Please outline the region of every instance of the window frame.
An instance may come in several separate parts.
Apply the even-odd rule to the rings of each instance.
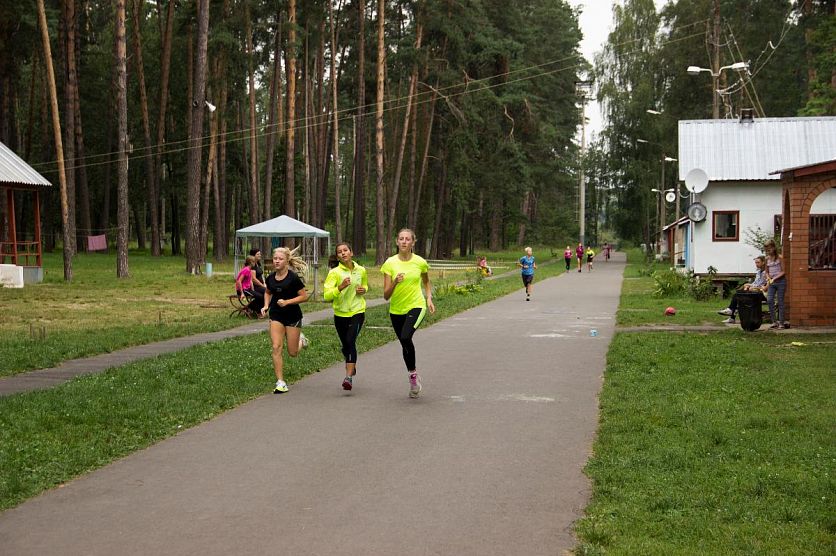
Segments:
[[[717,242],[739,242],[740,232],[740,210],[718,210],[716,211],[712,211],[712,241]],[[718,237],[717,234],[716,219],[718,215],[729,215],[731,214],[735,215],[736,219],[735,232],[735,237]]]

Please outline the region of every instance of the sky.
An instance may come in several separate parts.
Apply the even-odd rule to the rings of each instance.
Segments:
[[[621,4],[621,0],[567,0],[572,7],[581,6],[582,10],[579,22],[584,37],[581,46],[581,52],[588,61],[593,62],[593,55],[601,49],[606,41],[612,25],[612,6],[617,3]],[[593,101],[587,105],[587,143],[591,138],[591,133],[598,133],[603,127],[602,116],[597,103]],[[664,4],[666,0],[654,0],[658,11]]]

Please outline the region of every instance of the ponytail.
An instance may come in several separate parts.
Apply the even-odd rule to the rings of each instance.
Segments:
[[[278,252],[283,252],[287,258],[289,268],[293,269],[297,274],[304,278],[305,273],[307,272],[308,266],[306,262],[299,256],[300,246],[298,246],[291,251],[286,247],[278,247],[273,250],[274,255]]]

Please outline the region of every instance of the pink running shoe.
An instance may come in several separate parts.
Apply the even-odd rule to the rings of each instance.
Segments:
[[[353,390],[352,389],[353,385],[353,381],[351,376],[346,376],[343,381],[342,384],[342,388],[347,391]]]
[[[410,384],[409,397],[414,399],[419,397],[422,390],[422,386],[420,378],[416,372],[414,372],[409,374],[409,382]]]

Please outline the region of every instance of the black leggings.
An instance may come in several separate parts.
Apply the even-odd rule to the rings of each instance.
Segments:
[[[340,340],[342,345],[342,352],[345,358],[345,363],[357,363],[357,358],[356,341],[359,335],[365,319],[365,313],[359,313],[349,317],[334,316],[334,323]]]
[[[416,353],[414,345],[411,338],[423,319],[425,310],[420,308],[415,308],[410,310],[407,314],[402,315],[390,314],[390,319],[397,337],[402,345],[403,358],[408,371],[413,372],[416,368]]]

